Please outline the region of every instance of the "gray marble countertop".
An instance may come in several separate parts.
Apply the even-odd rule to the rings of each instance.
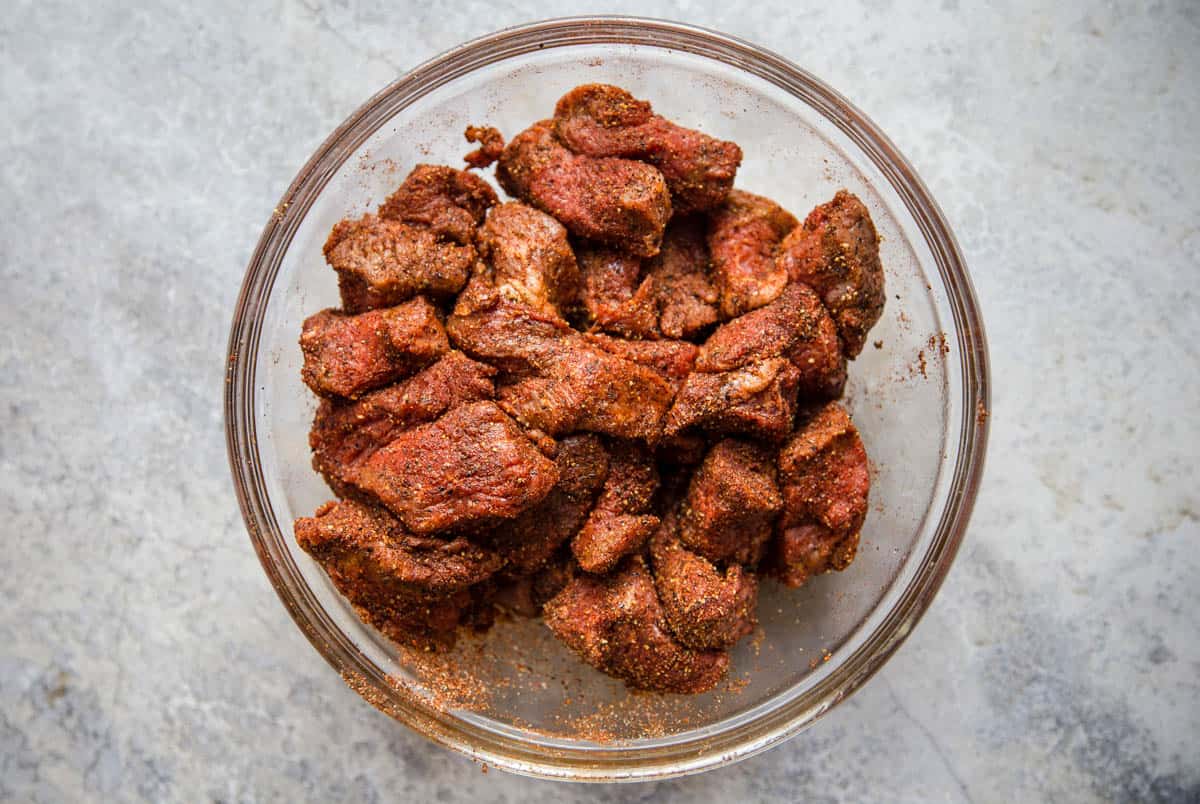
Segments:
[[[1192,2],[898,4],[888,0],[820,4],[615,2],[606,9],[687,20],[760,42],[824,77],[873,117],[916,165],[955,228],[973,273],[992,342],[994,397],[989,467],[970,533],[944,589],[915,633],[878,677],[812,729],[769,753],[703,776],[637,786],[576,787],[491,773],[423,740],[364,704],[314,652],[278,602],[249,546],[228,478],[221,417],[224,347],[236,290],[259,232],[294,173],[324,137],[365,98],[421,59],[494,28],[577,10],[569,3],[259,2],[133,4],[15,0],[0,17],[0,316],[0,523],[0,797],[8,800],[357,801],[961,801],[1200,799],[1200,512],[1196,466],[1200,448],[1200,223],[1200,6]]]

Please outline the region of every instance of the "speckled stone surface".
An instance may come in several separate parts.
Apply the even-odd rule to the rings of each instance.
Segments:
[[[989,326],[995,386],[990,464],[970,534],[943,591],[918,629],[879,677],[808,732],[770,752],[705,776],[639,786],[577,787],[490,773],[410,733],[363,703],[315,653],[278,603],[249,546],[228,480],[220,409],[225,339],[238,284],[261,227],[296,170],[337,122],[397,74],[447,47],[500,26],[580,10],[569,3],[240,2],[131,4],[15,0],[0,15],[0,519],[0,798],[15,801],[617,801],[862,801],[1197,800],[1200,796],[1200,525],[1196,464],[1200,451],[1200,223],[1200,6],[1194,3],[893,3],[886,0],[819,4],[618,2],[604,9],[684,19],[743,36],[784,54],[831,82],[878,121],[916,165],[959,234]]]

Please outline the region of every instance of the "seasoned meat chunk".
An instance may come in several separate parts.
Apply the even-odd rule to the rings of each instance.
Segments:
[[[564,437],[559,443],[555,462],[559,477],[558,483],[542,501],[510,521],[504,522],[484,537],[506,561],[505,574],[519,576],[534,572],[544,565],[557,549],[581,529],[608,475],[610,458],[599,437],[589,434]]]
[[[653,440],[661,434],[662,423],[674,393],[670,383],[658,376],[659,365],[652,369],[629,360],[594,341],[594,337],[576,334],[560,318],[549,316],[522,303],[509,301],[478,276],[462,295],[447,325],[451,339],[463,350],[506,371],[514,381],[499,390],[502,407],[526,427],[555,437],[581,429],[620,437]],[[654,360],[663,362],[663,354],[656,354]]]
[[[702,222],[696,217],[676,217],[668,224],[660,253],[646,265],[647,280],[652,283],[658,312],[658,329],[665,338],[688,339],[699,335],[704,329],[718,320],[717,302],[719,298],[717,288],[710,279],[709,270],[710,259]]]
[[[586,503],[589,508],[609,475],[609,453],[602,440],[594,434],[580,434],[565,437],[559,441],[556,461],[560,471],[560,479],[556,489],[572,500]]]
[[[578,251],[584,282],[583,302],[593,328],[631,339],[692,338],[717,321],[717,292],[708,275],[709,256],[701,224],[693,217],[675,217],[667,227],[659,255],[648,261],[607,248],[587,244]]]
[[[304,361],[301,378],[318,395],[354,398],[368,391],[388,384],[439,358],[449,349],[446,333],[434,307],[424,299],[418,298],[396,307],[349,316],[329,308],[309,317],[304,323],[300,340]]]
[[[800,377],[797,369],[790,362],[780,364],[773,360],[766,360],[724,374],[736,389],[732,394],[733,404],[713,416],[703,424],[703,428],[713,433],[749,435],[768,442],[774,442],[785,438],[794,421],[796,396]],[[755,386],[760,377],[774,375],[762,390],[744,399],[738,399],[741,392]]]
[[[693,370],[677,395],[664,430],[670,436],[692,426],[716,432],[741,433],[778,441],[790,433],[798,394],[823,400],[840,394],[845,382],[845,363],[834,326],[814,292],[799,283],[788,285],[775,301],[719,326],[699,349]]]
[[[603,84],[590,84],[577,87],[560,99],[555,109],[555,130],[561,140],[575,152],[596,157],[620,157],[643,160],[656,166],[662,173],[670,189],[673,207],[680,212],[708,209],[722,202],[732,187],[742,156],[741,150],[735,143],[719,140],[695,130],[685,128],[654,114],[648,102],[636,99],[622,88]]]
[[[489,577],[501,567],[501,561],[495,552],[479,546],[460,536],[450,540],[416,535],[406,530],[399,520],[383,508],[351,500],[327,503],[319,508],[313,518],[297,519],[295,528],[299,545],[316,559],[339,584],[377,588],[381,585],[398,585],[422,592],[447,593],[468,587]]]
[[[430,229],[368,214],[357,220],[344,220],[335,225],[324,247],[325,259],[337,273],[343,308],[351,313],[396,305],[420,293],[441,299],[455,294],[465,286],[476,252],[472,246],[443,241]]]
[[[469,153],[464,157],[464,161],[472,168],[486,168],[499,159],[505,145],[503,136],[499,130],[490,126],[472,126],[467,127],[463,135],[468,142],[480,144],[479,148]]]
[[[583,243],[575,249],[582,279],[581,299],[587,321],[593,328],[628,338],[652,338],[657,336],[659,315],[653,280],[642,280],[642,259],[613,248],[591,243]]]
[[[775,259],[780,242],[799,224],[796,218],[770,199],[735,189],[722,205],[710,213],[707,237],[712,256],[713,274],[720,293],[721,311],[726,318],[732,318],[771,302],[782,293],[788,280],[788,272]]]
[[[659,524],[659,517],[649,514],[651,502],[659,484],[659,477],[652,456],[645,447],[629,442],[618,442],[613,445],[606,481],[586,523],[571,542],[571,549],[581,568],[588,572],[603,573],[610,571],[624,556],[641,548]]]
[[[740,433],[771,441],[781,440],[791,431],[795,410],[800,373],[788,359],[779,357],[749,363],[742,367],[728,371],[710,373],[694,371],[688,375],[669,412],[664,427],[665,435],[673,436],[693,427],[716,433]]]
[[[375,627],[388,639],[398,644],[407,645],[431,652],[448,650],[455,645],[460,627],[471,625],[476,606],[473,587],[447,595],[411,594],[395,593],[382,612],[375,614],[365,606],[354,606],[361,618]],[[347,599],[352,597],[344,592]]]
[[[652,166],[631,160],[574,155],[554,138],[552,121],[541,121],[515,137],[505,148],[498,165],[497,176],[503,188],[510,194],[554,216],[575,235],[608,244],[639,256],[651,256],[658,251],[664,229],[671,212],[670,196],[662,174]]]
[[[711,561],[732,561],[749,565],[757,563],[772,532],[772,525],[783,504],[777,484],[773,452],[758,444],[726,438],[713,446],[692,478],[680,514],[679,536],[684,545]]]
[[[509,202],[493,208],[479,233],[480,251],[490,266],[492,282],[504,298],[524,304],[547,315],[565,315],[578,301],[580,280],[575,257],[568,242],[566,229],[549,215],[519,202]]]
[[[418,164],[401,185],[378,210],[378,217],[427,228],[435,235],[463,245],[473,243],[475,229],[483,220],[488,208],[498,203],[496,193],[487,182],[474,174],[441,165]]]
[[[835,326],[817,295],[802,283],[789,284],[775,301],[730,321],[717,328],[702,346],[696,360],[696,370],[706,372],[730,371],[753,362],[782,356],[789,358],[799,372],[799,392],[806,397],[825,399],[840,396],[846,379],[845,363]]]
[[[834,570],[842,571],[854,561],[858,544],[858,533],[848,537],[818,524],[809,523],[780,528],[772,544],[771,551],[764,569],[788,587],[799,588],[811,577]]]
[[[857,430],[845,409],[837,403],[829,403],[815,412],[795,433],[782,448],[779,455],[779,472],[785,486],[785,522],[793,521],[802,516],[812,518],[833,530],[847,532],[860,528],[866,513],[869,488],[869,471],[866,453]]]
[[[799,337],[786,353],[799,374],[798,392],[803,399],[825,401],[841,397],[844,391],[847,378],[846,356],[832,318],[822,308],[816,319],[816,328],[811,337]]]
[[[831,570],[844,570],[854,558],[867,508],[870,480],[867,456],[858,433],[845,410],[837,403],[830,403],[816,412],[788,441],[780,452],[778,461],[784,504],[771,557],[772,570],[788,586],[798,587],[811,576]]]
[[[389,443],[406,429],[435,420],[454,407],[494,397],[493,377],[496,372],[490,366],[474,361],[457,351],[452,351],[437,362],[409,378],[389,387],[369,393],[354,401],[323,399],[318,407],[309,440],[313,453],[313,464],[339,496],[346,496],[355,483],[359,466],[378,450]]]
[[[696,693],[712,689],[728,672],[728,654],[723,651],[699,651],[688,648],[672,636],[655,589],[653,578],[640,557],[635,556],[625,562],[617,572],[601,577],[586,575],[576,576],[544,606],[543,616],[547,625],[555,635],[593,667],[625,681],[630,687],[661,692]]]
[[[406,430],[385,447],[374,453],[358,471],[358,486],[377,497],[412,531],[428,533],[510,519],[541,501],[558,481],[557,467],[545,457],[512,420],[492,402],[479,402],[457,407],[434,422]]]
[[[526,373],[548,365],[560,350],[558,340],[573,334],[570,326],[557,315],[507,298],[484,277],[477,274],[459,297],[446,326],[451,341],[461,350],[506,372]]]
[[[687,647],[700,650],[729,648],[742,637],[752,632],[756,623],[755,609],[757,604],[758,583],[755,575],[738,564],[732,564],[722,573],[707,559],[685,548],[679,540],[673,514],[667,514],[651,541],[651,555],[655,585],[668,626],[676,638]]]
[[[381,508],[349,501],[330,502],[318,508],[314,517],[298,519],[294,525],[297,541],[324,569],[337,588],[355,607],[362,617],[395,641],[431,648],[452,644],[455,630],[472,602],[468,587],[489,578],[501,566],[498,555],[461,537],[450,540],[417,536],[407,531],[391,514]]]
[[[815,208],[800,227],[793,230],[782,243],[778,260],[791,279],[811,286],[820,296],[836,323],[848,357],[852,359],[860,353],[869,331],[880,317],[885,300],[883,274],[879,256],[879,240],[868,210],[856,196],[845,190],[840,190],[831,201]]]
[[[640,550],[645,544],[659,524],[659,517],[652,515],[596,516],[572,542],[573,554],[582,569],[595,574],[604,574],[611,571],[623,557]]]
[[[698,350],[694,344],[685,341],[667,340],[645,341],[632,341],[601,335],[585,335],[586,342],[613,354],[653,370],[676,389],[680,386],[692,369]]]
[[[498,389],[502,407],[525,426],[556,436],[577,431],[589,431],[618,437],[653,441],[661,435],[664,420],[674,394],[673,387],[653,370],[591,345],[580,335],[559,342],[547,361],[539,367],[540,374]]]

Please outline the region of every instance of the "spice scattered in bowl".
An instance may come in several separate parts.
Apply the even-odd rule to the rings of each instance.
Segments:
[[[855,554],[870,491],[866,452],[850,417],[839,404],[849,360],[858,355],[885,302],[877,236],[864,204],[844,190],[800,221],[771,200],[732,188],[742,156],[739,146],[675,125],[617,86],[584,85],[561,98],[551,119],[538,121],[507,143],[496,129],[471,126],[466,137],[482,146],[467,157],[468,170],[420,164],[374,214],[336,224],[324,252],[339,278],[343,309],[318,312],[304,323],[304,380],[321,399],[310,437],[316,467],[339,498],[296,522],[296,536],[364,619],[394,641],[433,650],[452,645],[459,627],[488,628],[498,607],[520,616],[540,616],[555,635],[590,664],[635,688],[688,694],[711,689],[728,673],[730,647],[754,629],[759,577],[770,576],[793,588],[819,573],[847,568]],[[504,203],[474,171],[496,161],[499,185],[516,200]]]

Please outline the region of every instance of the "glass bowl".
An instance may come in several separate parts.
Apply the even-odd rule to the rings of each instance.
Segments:
[[[870,120],[829,87],[786,60],[735,38],[677,23],[621,17],[559,19],[505,30],[465,44],[414,69],[369,100],[332,134],[299,173],[268,222],[245,276],[230,334],[225,424],[233,479],[253,545],[281,600],[315,647],[365,700],[424,735],[492,766],[537,776],[600,781],[658,778],[701,771],[751,756],[802,730],[864,683],[896,650],[933,599],[961,542],[981,477],[987,432],[988,372],[984,330],[961,254],[943,216],[908,163]],[[335,221],[376,207],[417,161],[461,165],[467,124],[494,124],[509,136],[550,113],[559,95],[585,81],[620,84],[670,118],[740,144],[745,154],[737,186],[774,198],[801,217],[845,186],[865,200],[881,235],[889,303],[864,352],[851,366],[846,400],[873,462],[871,504],[857,559],[846,572],[824,575],[793,591],[765,582],[759,607],[760,631],[736,647],[729,682],[702,696],[637,695],[578,661],[536,620],[501,620],[486,637],[469,636],[441,663],[397,648],[359,621],[319,568],[293,542],[291,522],[332,496],[310,466],[307,433],[316,402],[301,382],[298,337],[303,317],[338,301],[334,274],[324,265],[320,247]]]

